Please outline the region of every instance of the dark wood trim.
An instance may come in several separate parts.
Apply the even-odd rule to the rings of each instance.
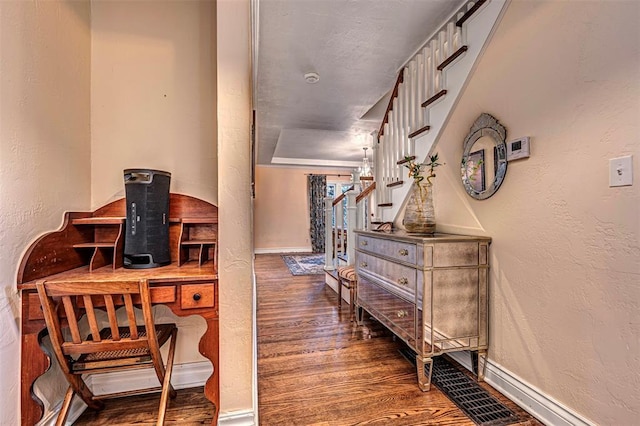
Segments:
[[[438,71],[442,71],[443,69],[449,65],[456,59],[468,50],[468,46],[465,45],[461,47],[455,52],[441,63],[437,68]]]
[[[429,124],[415,131],[408,135],[409,140],[410,139],[415,137],[431,129],[430,128]]]
[[[379,206],[377,207],[390,207],[394,204],[390,203],[382,203],[377,205]]]
[[[434,102],[441,97],[447,94],[447,90],[445,89],[442,90],[434,95],[428,99],[421,105],[423,108],[428,106],[429,105]]]
[[[332,205],[334,206],[338,204],[340,202],[346,197],[346,193],[354,189],[354,188],[353,184],[349,189],[341,194],[333,200],[333,204]]]
[[[403,185],[404,181],[400,180],[393,182],[386,185],[389,189],[390,188]]]
[[[362,175],[359,179],[362,181],[372,181],[374,180],[373,176],[366,176],[362,177]]]
[[[356,202],[359,202],[370,194],[376,187],[376,182],[374,182],[370,185],[364,190],[356,197]]]
[[[399,84],[403,83],[404,73],[404,67],[400,72],[397,79],[391,96],[388,105],[381,125],[379,131],[379,136],[382,136],[384,133],[384,126],[388,121],[388,116],[392,109],[393,105],[393,100],[398,96],[399,90]]]
[[[408,162],[416,159],[416,157],[414,156],[408,156],[410,157],[405,157],[404,159],[397,161],[396,165],[402,165]],[[411,137],[410,135],[409,137]]]
[[[456,21],[456,26],[461,27],[487,0],[477,0],[473,7],[466,12],[464,14],[461,18]]]

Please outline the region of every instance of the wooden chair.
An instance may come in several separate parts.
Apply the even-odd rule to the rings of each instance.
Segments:
[[[170,382],[176,344],[177,328],[175,324],[154,324],[148,280],[96,283],[74,282],[37,282],[37,288],[54,353],[69,384],[56,425],[64,425],[74,394],[78,394],[91,409],[99,410],[104,407],[103,399],[158,391],[162,391],[157,425],[163,425],[169,396],[175,399],[176,393]],[[83,380],[82,375],[109,372],[117,370],[154,367],[161,386],[157,387],[104,395],[94,395]],[[98,307],[107,311],[108,325],[101,331],[95,311]],[[78,320],[86,313],[90,334],[86,337],[82,336]],[[163,363],[160,348],[171,338],[166,369]],[[116,307],[125,306],[127,321],[119,321],[116,315]],[[139,322],[140,313],[133,306],[141,306],[142,315]]]
[[[338,305],[341,309],[342,299],[342,286],[350,290],[350,319],[352,322],[355,318],[355,301],[357,289],[357,277],[354,266],[346,266],[338,268]]]

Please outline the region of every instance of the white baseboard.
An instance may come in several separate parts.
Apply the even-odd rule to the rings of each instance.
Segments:
[[[560,426],[595,426],[595,424],[562,404],[556,400],[491,360],[487,360],[485,375],[485,381],[501,393],[542,422],[547,425]],[[448,353],[448,355],[467,369],[472,371],[470,356],[468,351]]]
[[[91,376],[85,381],[95,394],[99,394],[120,392],[138,388],[158,386],[158,381],[154,371],[149,369],[131,370],[118,373],[107,373],[99,375]],[[212,367],[210,361],[204,361],[177,365],[174,365],[171,382],[176,389],[181,389],[204,386],[206,380],[212,372]],[[218,421],[219,426],[252,426],[256,425],[255,419],[256,415],[253,410],[242,410],[230,412],[221,412]],[[66,425],[72,425],[88,407],[81,399],[76,397],[72,403]],[[61,400],[41,421],[38,426],[45,426],[54,425],[62,402]]]
[[[311,253],[312,251],[311,245],[306,247],[292,247],[270,248],[255,248],[254,251],[255,254],[275,254],[298,253]]]
[[[241,410],[227,413],[221,413],[218,420],[218,426],[257,426],[255,419],[255,413],[251,410]]]

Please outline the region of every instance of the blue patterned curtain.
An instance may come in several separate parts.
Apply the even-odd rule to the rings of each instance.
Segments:
[[[313,253],[323,253],[325,250],[325,234],[324,211],[324,199],[326,196],[326,175],[308,175],[308,189],[310,220],[310,238]]]

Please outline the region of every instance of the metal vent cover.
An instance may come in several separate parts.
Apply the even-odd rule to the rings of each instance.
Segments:
[[[519,422],[518,416],[512,411],[452,364],[445,358],[441,356],[433,357],[432,383],[436,386],[466,414],[473,422],[480,426],[505,426]],[[415,365],[415,353],[407,348],[400,351],[406,358]]]

